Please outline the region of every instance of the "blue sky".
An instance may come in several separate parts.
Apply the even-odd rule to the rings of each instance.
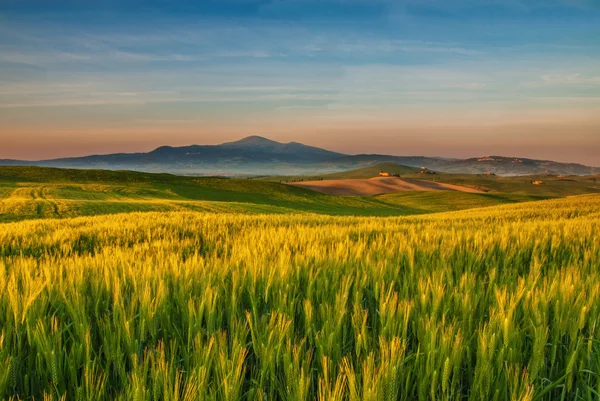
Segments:
[[[600,27],[600,2],[596,0],[397,0],[277,0],[169,1],[56,1],[0,0],[0,158],[40,158],[122,151],[142,151],[166,144],[217,143],[256,134],[284,141],[294,140],[350,153],[375,152],[463,157],[497,154],[546,158],[600,165]]]

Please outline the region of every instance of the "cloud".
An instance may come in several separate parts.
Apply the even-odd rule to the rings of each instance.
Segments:
[[[185,83],[191,79],[187,74],[182,77],[172,76],[169,84],[163,86],[169,90],[150,89],[145,82],[154,80],[155,74],[141,74],[125,77],[114,75],[105,76],[101,79],[81,77],[82,82],[72,82],[36,84],[32,83],[22,84],[15,83],[1,84],[0,108],[55,107],[106,105],[124,105],[179,102],[188,103],[272,103],[277,102],[294,103],[314,102],[318,103],[334,101],[337,91],[331,87],[317,87],[306,83],[302,86],[247,86],[223,85],[218,82],[227,79],[227,74],[216,78],[210,74],[195,73],[196,83]]]
[[[591,75],[587,76],[580,73],[572,73],[566,74],[562,73],[553,73],[549,74],[544,74],[535,80],[525,82],[520,86],[527,88],[545,88],[560,87],[565,88],[588,87],[594,87],[600,84],[600,76],[593,76]]]
[[[475,90],[481,90],[489,88],[487,83],[475,82],[464,82],[462,83],[452,83],[444,85],[441,87],[458,89]]]
[[[225,110],[240,103],[269,105],[287,110],[314,108],[390,109],[412,105],[426,108],[428,104],[459,105],[477,105],[483,101],[516,104],[523,98],[556,98],[582,95],[573,90],[575,86],[596,85],[597,77],[591,73],[597,58],[584,47],[549,48],[530,42],[538,37],[530,33],[514,42],[498,44],[494,40],[494,32],[483,31],[471,32],[482,40],[446,35],[445,27],[399,26],[326,23],[248,18],[161,18],[142,16],[137,24],[128,25],[122,20],[87,25],[79,23],[62,24],[56,16],[47,20],[3,19],[0,28],[0,90],[0,107],[56,107],[187,102],[192,103],[220,103]],[[37,65],[44,71],[36,77],[21,76],[12,69],[10,75],[3,70],[4,63]],[[582,65],[580,74],[548,74],[547,65],[563,72],[565,64]],[[480,1],[464,0],[454,4],[459,9],[479,6]],[[448,2],[424,0],[423,4],[433,7],[450,7]],[[407,5],[412,1],[391,2],[382,0],[377,5],[391,8],[394,4]],[[326,1],[312,1],[306,6],[317,6]],[[367,5],[368,1],[350,1],[354,5]],[[516,0],[504,4],[519,7]],[[349,2],[340,0],[337,4],[343,5]],[[30,86],[17,86],[28,81]]]
[[[562,74],[550,74],[544,75],[540,78],[544,83],[553,85],[572,84],[593,85],[600,84],[600,76],[595,76],[585,77],[578,73],[568,75]]]
[[[294,61],[301,58],[323,61],[337,58],[349,62],[371,62],[373,57],[401,58],[411,54],[424,58],[480,57],[487,51],[453,41],[421,40],[365,31],[346,26],[342,27],[313,26],[300,23],[286,23],[251,20],[247,21],[213,20],[179,23],[172,21],[150,21],[143,26],[122,26],[118,23],[109,31],[102,27],[79,27],[75,25],[62,26],[55,21],[45,22],[41,25],[16,20],[9,21],[0,28],[0,33],[6,38],[0,45],[0,56],[3,61],[53,68],[58,64],[72,66],[75,70],[78,65],[101,66],[102,62],[138,64],[158,62],[187,63],[210,63],[225,62],[229,59],[273,59]],[[119,64],[113,64],[109,67],[119,68]]]

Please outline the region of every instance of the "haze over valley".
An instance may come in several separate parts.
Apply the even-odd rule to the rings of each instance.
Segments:
[[[600,168],[573,163],[560,163],[551,161],[499,156],[488,156],[466,159],[452,159],[439,157],[405,156],[370,154],[347,155],[340,153],[302,144],[298,142],[281,143],[259,136],[250,136],[234,142],[229,142],[218,145],[195,145],[179,147],[163,146],[147,153],[121,153],[36,161],[0,160],[0,165],[28,165],[73,168],[99,168],[117,170],[131,170],[151,172],[167,172],[179,174],[210,176],[214,175],[237,176],[318,174],[349,170],[387,162],[413,167],[422,167],[432,170],[451,173],[475,174],[492,173],[496,175],[522,175],[543,174],[566,175],[591,175],[600,173]]]

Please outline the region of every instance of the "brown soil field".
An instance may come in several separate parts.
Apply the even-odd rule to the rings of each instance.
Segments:
[[[332,195],[347,196],[370,196],[403,191],[454,191],[474,193],[483,193],[483,192],[472,188],[456,185],[444,183],[392,177],[378,177],[369,179],[349,179],[294,182],[289,184]]]

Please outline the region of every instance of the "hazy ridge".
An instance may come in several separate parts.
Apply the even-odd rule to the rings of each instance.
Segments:
[[[410,167],[425,168],[442,172],[468,174],[482,174],[486,172],[502,175],[524,175],[543,174],[566,175],[587,175],[600,174],[600,168],[574,163],[563,163],[545,160],[497,156],[489,156],[465,159],[451,159],[439,157],[411,156],[402,156],[371,154],[347,155],[295,142],[282,143],[258,136],[251,136],[238,141],[225,143],[218,145],[196,145],[177,147],[163,146],[147,153],[119,153],[34,161],[12,160],[0,160],[0,165],[25,165],[70,168],[97,168],[115,170],[123,169],[147,172],[166,172],[191,175],[284,175],[326,173],[340,172],[382,163],[395,163]]]

